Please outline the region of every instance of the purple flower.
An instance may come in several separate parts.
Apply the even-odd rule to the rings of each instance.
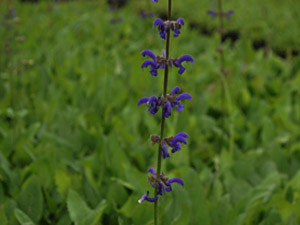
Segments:
[[[162,156],[164,159],[168,157],[170,157],[169,153],[168,153],[166,144],[163,144],[162,147]]]
[[[181,132],[177,134],[176,134],[173,139],[169,142],[168,143],[169,146],[172,147],[172,153],[176,153],[174,152],[179,151],[181,150],[181,144],[179,143],[187,144],[186,140],[184,139],[188,138],[188,135],[186,133],[182,132]]]
[[[225,13],[226,12],[216,12],[213,10],[209,10],[206,12],[212,16],[212,19],[214,19],[218,16],[225,16],[229,21],[231,18],[231,14],[235,13],[234,12],[233,10],[229,10],[229,11]]]
[[[161,103],[158,99],[157,97],[153,96],[149,98],[148,97],[144,97],[139,100],[138,102],[138,106],[140,106],[140,105],[145,103],[150,106],[148,110],[151,114],[156,114],[158,111],[161,104]]]
[[[168,179],[166,182],[167,188],[164,189],[168,192],[172,191],[171,183],[175,183],[174,182],[179,184],[183,186],[184,186],[184,183],[182,179],[178,178],[170,178],[172,179]]]
[[[212,16],[212,19],[214,19],[219,15],[213,10],[209,10],[206,12]]]
[[[166,33],[169,26],[174,33],[173,36],[176,37],[178,37],[180,33],[180,30],[184,24],[184,19],[182,18],[180,18],[175,21],[165,21],[165,23],[162,19],[158,18],[154,21],[153,25],[156,26],[158,26],[158,30],[162,39],[165,39],[166,37]]]
[[[163,39],[167,38],[166,37],[167,26],[163,23],[165,22],[159,18],[155,19],[155,20],[153,24],[154,26],[158,26],[158,30],[160,34],[160,37]]]
[[[192,100],[192,96],[190,94],[186,93],[181,93],[183,94],[178,95],[174,101],[173,101],[171,105],[172,105],[172,109],[174,106],[178,112],[180,112],[184,109],[184,105],[179,102],[180,101],[185,99]]]
[[[153,202],[157,201],[158,197],[159,196],[156,196],[153,198],[148,197],[149,193],[148,189],[147,192],[148,193],[144,195],[137,201],[140,203],[141,203],[146,200],[146,201]]]
[[[184,185],[184,183],[182,179],[176,177],[174,178],[169,179],[164,177],[164,173],[161,173],[159,177],[158,178],[156,174],[154,168],[151,168],[147,171],[149,172],[153,175],[148,177],[148,181],[154,189],[157,184],[157,192],[154,198],[149,198],[149,190],[147,190],[147,194],[143,195],[138,201],[140,203],[144,202],[142,201],[156,202],[158,199],[158,195],[162,195],[161,196],[167,192],[170,192],[172,189],[171,184],[173,183],[177,183],[182,185],[183,187]]]
[[[162,147],[163,147],[162,154],[163,158],[169,157],[169,154],[167,149],[167,145],[171,147],[172,148],[171,152],[174,153],[181,150],[181,144],[187,144],[187,141],[185,139],[189,138],[188,137],[187,133],[181,132],[172,137],[166,138],[163,140]]]
[[[169,99],[173,99],[173,101],[171,101],[171,106],[172,108],[176,108],[177,111],[180,112],[183,110],[184,106],[184,105],[181,104],[180,101],[185,99],[192,100],[192,96],[191,95],[187,93],[183,93],[179,95],[176,97],[175,98],[174,94],[178,94],[181,91],[179,87],[176,86],[169,95]]]
[[[152,0],[152,2],[156,2],[157,4],[158,0]]]
[[[171,109],[172,107],[170,102],[166,102],[165,104],[164,102],[163,109],[163,116],[165,117],[169,117],[171,114]]]
[[[180,68],[178,72],[180,74],[182,74],[185,70],[185,69],[182,65],[183,62],[185,61],[190,62],[194,62],[194,60],[191,56],[187,55],[183,55],[185,56],[182,56],[173,63],[174,65],[175,66]]]
[[[229,10],[225,15],[228,20],[232,19],[231,18],[231,15],[235,12],[233,10]]]
[[[165,60],[166,62],[165,55],[165,51],[163,50],[163,57],[157,56],[150,50],[143,50],[141,53],[141,55],[145,57],[146,56],[150,57],[153,60],[148,60],[144,61],[140,68],[142,68],[150,66],[150,74],[154,76],[157,76],[157,69],[161,69],[165,68]]]
[[[177,18],[177,21],[171,25],[171,28],[174,32],[173,36],[176,37],[178,37],[179,36],[181,27],[184,25],[184,20],[183,18],[179,18],[178,20]]]

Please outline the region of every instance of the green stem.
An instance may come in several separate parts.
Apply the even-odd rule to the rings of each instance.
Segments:
[[[168,79],[168,75],[169,67],[168,63],[166,63],[164,73],[164,78],[163,93],[163,97],[166,97],[167,93]],[[157,164],[157,168],[156,172],[157,176],[160,176],[161,170],[162,147],[161,141],[159,144],[158,153]],[[167,30],[166,45],[166,60],[167,62],[169,58],[170,40],[170,30],[169,26]],[[157,200],[154,205],[154,224],[157,225],[158,225],[158,200]],[[160,134],[161,140],[162,140],[164,136],[165,122],[165,118],[162,112],[161,127],[161,136]],[[172,0],[168,0],[168,19],[170,22],[171,18],[171,6]],[[155,190],[154,195],[157,196],[158,187],[157,186],[157,182],[155,185]]]
[[[233,125],[231,101],[231,97],[226,78],[225,63],[225,58],[223,45],[224,33],[224,13],[222,4],[222,0],[218,0],[219,26],[220,41],[219,39],[220,45],[219,49],[220,57],[220,76],[222,84],[222,93],[221,99],[222,103],[222,113],[225,114],[225,98],[226,98],[228,114],[229,114],[229,150],[232,154],[233,149],[234,139],[234,129]],[[223,122],[224,124],[224,119]]]

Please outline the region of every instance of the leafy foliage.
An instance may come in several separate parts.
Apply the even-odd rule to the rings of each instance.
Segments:
[[[60,225],[83,224],[152,224],[152,204],[136,204],[146,188],[146,170],[155,164],[156,156],[149,140],[149,134],[159,130],[159,117],[148,117],[147,109],[135,110],[139,96],[150,96],[160,91],[149,74],[140,72],[141,61],[140,51],[146,48],[159,52],[156,31],[147,28],[153,23],[152,19],[141,20],[139,16],[139,8],[145,8],[145,1],[132,1],[118,11],[110,12],[104,1],[92,2],[23,4],[14,2],[18,18],[9,32],[0,26],[0,49],[4,46],[6,38],[10,34],[12,52],[0,55],[0,72],[0,225],[32,224],[56,224]],[[232,103],[232,123],[228,118],[228,110],[223,115],[220,97],[221,87],[219,76],[217,54],[218,38],[214,31],[215,21],[211,21],[205,12],[212,6],[206,1],[187,0],[174,2],[175,11],[184,17],[187,26],[182,29],[190,29],[172,42],[172,57],[182,53],[193,55],[196,63],[188,67],[188,75],[178,76],[177,71],[171,69],[169,87],[174,87],[179,78],[182,90],[189,90],[194,102],[183,111],[166,121],[170,135],[180,131],[186,131],[190,137],[189,143],[180,155],[172,155],[173,159],[164,165],[169,177],[183,177],[185,182],[184,188],[174,185],[173,197],[163,196],[160,205],[163,224],[195,224],[212,225],[220,224],[239,225],[300,224],[300,171],[300,57],[292,54],[284,59],[278,56],[277,48],[287,52],[298,47],[299,18],[293,14],[299,2],[269,0],[262,4],[255,0],[226,2],[226,7],[235,9],[235,16],[226,25],[229,30],[237,30],[241,36],[234,42],[225,40],[226,67],[229,71],[227,77]],[[232,124],[234,129],[234,151],[229,151],[230,138],[228,128]],[[256,49],[254,43],[257,38],[267,41],[264,49]],[[203,35],[203,27],[209,28],[210,35]],[[10,77],[13,81],[13,95],[10,86]],[[2,16],[7,7],[1,7],[0,11]],[[156,79],[163,79],[160,73]],[[148,10],[158,10],[152,6]]]

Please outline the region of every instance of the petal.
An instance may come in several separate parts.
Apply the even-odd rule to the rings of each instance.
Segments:
[[[229,10],[225,15],[228,20],[232,19],[231,18],[231,14],[235,13],[234,12],[233,10]]]
[[[152,0],[152,2],[156,2],[157,4],[158,0]]]
[[[180,33],[180,31],[176,29],[174,32],[173,36],[176,37],[178,37]]]
[[[155,169],[153,168],[149,168],[148,171],[149,172],[153,174],[153,175],[157,174],[155,172]]]
[[[180,74],[182,74],[185,70],[185,68],[181,66],[179,71],[177,72]]]
[[[151,67],[156,68],[158,64],[157,65],[154,61],[150,60],[146,60],[146,62],[145,60],[141,66],[141,68],[148,67],[149,66],[153,66]]]
[[[165,143],[163,146],[162,144],[162,156],[165,160],[165,158],[170,156],[167,150],[167,147]]]
[[[174,136],[177,137],[175,136],[180,136],[186,138],[190,137],[188,136],[189,135],[185,133],[185,132],[182,132],[178,133]]]
[[[146,56],[148,56],[154,60],[152,61],[156,61],[156,57],[154,53],[150,50],[143,50],[141,53],[141,55],[145,57]]]
[[[207,13],[211,15],[212,15],[212,19],[215,19],[217,15],[217,13],[213,10],[208,10]]]
[[[171,185],[169,184],[176,182],[174,183],[182,184],[180,185],[184,186],[184,183],[182,179],[175,177],[176,178],[172,178],[166,181],[166,183],[169,187]]]
[[[149,192],[147,190],[147,194],[143,195],[138,201],[138,203],[141,203],[146,200]]]
[[[173,87],[173,90],[171,92],[172,95],[176,94],[182,91],[181,90],[177,85],[174,89]]]
[[[190,94],[186,93],[181,93],[183,94],[178,95],[176,99],[178,101],[185,99],[192,100],[192,96]]]
[[[158,196],[153,197],[155,198],[149,198],[148,196],[146,200],[150,202],[156,202],[158,198]]]
[[[150,71],[150,74],[153,76],[157,76],[158,73],[156,69],[152,68]]]
[[[189,55],[184,55],[180,57],[177,61],[177,62],[179,66],[182,62],[186,61],[190,62],[194,62],[194,59]]]
[[[158,98],[155,96],[151,96],[149,100],[149,104],[151,105],[156,104],[160,103],[159,102]]]
[[[184,25],[184,19],[182,18],[178,18],[176,22],[178,22],[182,25]]]
[[[170,102],[166,102],[164,105],[163,110],[163,116],[165,117],[169,117],[171,114],[171,103]]]
[[[147,194],[146,194],[141,197],[142,198],[137,201],[140,203],[141,203],[146,200],[146,201],[153,202],[157,201],[158,197],[159,196],[156,196],[153,198],[148,197],[149,193],[148,189],[147,192]]]
[[[184,109],[184,105],[178,102],[176,110],[179,112],[180,112]]]
[[[168,187],[164,189],[168,192],[172,191],[172,190],[171,186],[168,186]]]
[[[141,98],[138,102],[138,106],[140,106],[140,105],[148,102],[149,100],[149,98],[148,97],[145,97]]]
[[[166,32],[164,31],[160,31],[160,36],[162,39],[166,39]]]
[[[158,18],[156,20],[155,18],[153,25],[156,26],[164,26],[164,23],[162,19]]]
[[[177,151],[180,151],[181,149],[181,145],[178,143],[176,143],[173,147],[171,152],[174,153]]]
[[[186,140],[182,137],[180,136],[175,136],[172,141],[172,144],[178,143],[178,142],[182,143],[187,144]]]

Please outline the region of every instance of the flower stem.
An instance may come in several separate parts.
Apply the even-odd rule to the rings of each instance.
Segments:
[[[226,97],[227,104],[227,108],[229,116],[229,150],[232,154],[233,149],[234,137],[234,132],[232,115],[231,110],[232,109],[231,104],[231,98],[230,94],[226,77],[225,62],[225,57],[223,45],[224,35],[224,13],[222,4],[222,0],[218,0],[218,10],[220,14],[219,15],[219,23],[220,45],[219,49],[220,57],[220,75],[222,86],[222,93],[221,99],[222,103],[222,113],[225,114],[225,99]],[[224,125],[224,121],[223,119],[223,123]]]
[[[164,73],[164,78],[163,93],[163,97],[166,97],[167,92],[168,80],[168,75],[169,67],[168,63],[166,63]],[[157,176],[160,176],[161,170],[162,147],[162,145],[160,141],[158,150],[157,167]],[[169,26],[167,30],[166,41],[166,60],[167,62],[169,58],[170,40],[170,30]],[[158,200],[157,200],[154,205],[154,224],[157,225],[158,225]],[[164,118],[163,113],[162,111],[161,128],[161,136],[160,134],[161,140],[162,140],[164,136],[165,120],[165,116]],[[168,19],[170,22],[171,18],[171,6],[172,0],[168,0]],[[154,193],[156,197],[157,195],[158,188],[156,183],[155,185],[155,191]]]

